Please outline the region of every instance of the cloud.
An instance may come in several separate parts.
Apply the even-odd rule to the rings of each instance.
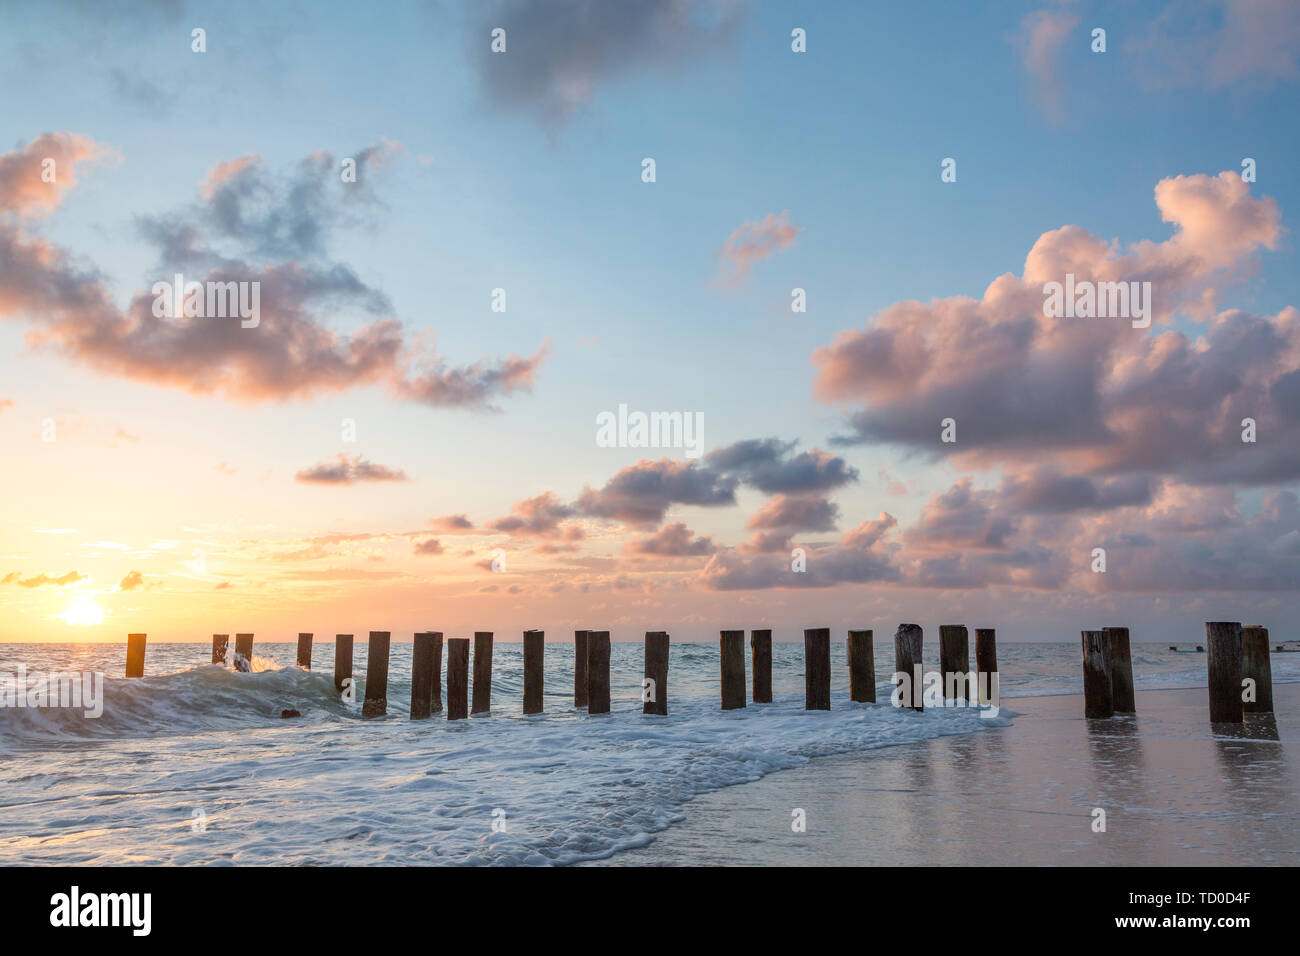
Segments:
[[[1058,70],[1063,45],[1069,34],[1078,24],[1079,16],[1062,10],[1038,10],[1027,14],[1022,20],[1016,44],[1020,51],[1023,65],[1030,77],[1034,97],[1046,114],[1055,121],[1063,117],[1063,92]]]
[[[75,571],[71,571],[61,576],[53,577],[42,573],[33,577],[23,578],[19,572],[10,573],[0,580],[0,585],[13,583],[21,587],[30,589],[45,586],[62,587],[88,579],[88,575]]]
[[[419,555],[438,555],[444,553],[444,549],[440,541],[436,538],[429,538],[413,545],[413,553]]]
[[[784,442],[775,438],[744,440],[712,450],[705,457],[706,464],[717,471],[735,476],[745,483],[769,494],[778,493],[824,492],[855,482],[860,478],[858,470],[848,465],[844,459],[815,448],[792,456],[796,442]]]
[[[874,522],[864,522],[834,544],[805,547],[803,570],[797,570],[789,554],[747,554],[738,549],[720,551],[712,557],[697,579],[701,586],[710,590],[757,590],[773,588],[826,588],[844,584],[890,583],[901,580],[901,572],[883,538],[897,524],[892,516],[882,512]]]
[[[570,541],[580,540],[585,536],[580,526],[561,523],[576,514],[575,509],[561,502],[554,492],[549,491],[513,504],[511,514],[494,520],[487,525],[488,530],[504,533],[514,537],[555,538],[560,537]]]
[[[628,542],[626,548],[629,553],[672,557],[687,556],[699,556],[712,554],[717,548],[711,537],[698,536],[682,522],[675,522],[664,526],[655,534]]]
[[[15,214],[20,217],[41,216],[49,213],[60,204],[65,194],[78,184],[78,165],[102,163],[116,156],[110,148],[84,135],[63,132],[44,133],[24,147],[10,153],[0,154],[0,214]],[[47,159],[54,160],[54,182],[44,182],[43,162]]]
[[[1139,241],[1123,251],[1073,225],[1042,234],[1026,257],[1023,278],[1007,274],[994,279],[980,300],[962,296],[896,303],[874,316],[865,329],[841,332],[832,343],[814,351],[814,393],[825,402],[861,403],[849,413],[852,433],[840,442],[892,442],[922,454],[973,465],[1020,464],[1026,452],[1067,475],[1118,476],[1130,473],[1175,474],[1196,482],[1268,482],[1300,477],[1300,420],[1291,413],[1300,379],[1300,314],[1290,307],[1269,318],[1231,311],[1204,314],[1205,303],[1218,295],[1212,282],[1239,274],[1260,248],[1274,248],[1282,231],[1275,201],[1252,198],[1239,176],[1229,171],[1217,176],[1180,176],[1160,181],[1154,193],[1163,218],[1174,225],[1173,236],[1162,242]],[[1070,272],[1080,281],[1151,281],[1154,321],[1150,330],[1135,329],[1126,319],[1056,319],[1043,316],[1044,283],[1062,280]],[[1250,417],[1268,430],[1270,441],[1252,446],[1240,442],[1241,420]],[[1202,320],[1206,331],[1197,338],[1165,326],[1180,316]],[[940,442],[940,421],[956,419],[956,443]]]
[[[669,507],[675,504],[715,507],[735,504],[735,489],[738,481],[735,477],[723,475],[697,462],[663,458],[656,461],[643,460],[622,469],[599,490],[586,486],[577,501],[578,511],[589,516],[617,520],[636,525],[661,524]]]
[[[358,152],[359,183],[342,184],[331,154],[312,154],[287,175],[270,174],[256,157],[244,157],[215,167],[196,202],[175,213],[141,218],[140,233],[159,250],[159,265],[148,290],[135,293],[125,311],[117,309],[105,278],[93,267],[44,239],[28,235],[18,223],[0,221],[0,318],[24,319],[34,326],[27,339],[32,347],[55,352],[94,369],[137,381],[249,403],[300,399],[378,384],[400,399],[437,407],[494,410],[496,398],[530,390],[550,347],[545,343],[533,354],[453,366],[432,347],[432,333],[408,337],[384,293],[366,284],[348,265],[327,258],[327,241],[336,231],[352,228],[379,206],[364,174],[388,161],[394,147],[381,144]],[[177,272],[190,281],[255,283],[260,297],[260,322],[245,329],[237,319],[156,317],[152,281],[171,282]],[[25,179],[0,193],[21,209],[33,206]],[[27,169],[26,153],[0,155],[0,169]],[[322,317],[360,319],[349,335],[328,327]]]
[[[138,108],[148,115],[156,117],[168,114],[172,101],[161,86],[141,76],[136,72],[129,72],[114,67],[108,74],[110,86],[117,97],[124,102]]]
[[[453,534],[468,533],[474,530],[473,522],[464,514],[453,514],[430,519],[428,526],[435,531],[447,534]]]
[[[665,72],[692,65],[725,45],[743,19],[748,5],[740,0],[638,0],[632,3],[596,3],[586,0],[495,0],[476,4],[467,38],[472,62],[488,100],[508,110],[529,113],[553,131],[563,126],[578,108],[591,102],[601,86],[621,76],[649,72]],[[491,52],[491,32],[498,27],[506,30],[506,53]]]
[[[144,585],[144,577],[140,571],[131,571],[122,579],[118,586],[120,590],[127,591],[139,588]]]
[[[746,527],[756,532],[749,542],[741,546],[741,550],[762,553],[789,550],[792,535],[804,531],[823,532],[835,530],[839,512],[838,506],[824,498],[791,496],[781,494],[769,499],[747,521]]]
[[[298,482],[331,485],[349,485],[372,482],[404,482],[409,480],[403,471],[372,463],[359,456],[350,457],[339,453],[332,459],[317,464],[296,473],[295,478]]]
[[[1125,55],[1135,64],[1138,78],[1146,88],[1166,89],[1193,86],[1215,91],[1236,86],[1266,88],[1297,79],[1300,50],[1300,8],[1290,0],[1175,0],[1154,17],[1145,31],[1135,31],[1125,45]]]
[[[738,285],[748,278],[754,264],[791,247],[802,228],[788,221],[788,211],[783,211],[779,216],[769,213],[763,220],[746,222],[730,234],[716,252],[724,267],[720,280],[725,285]]]
[[[400,398],[434,407],[458,407],[492,409],[489,400],[496,395],[509,395],[519,391],[531,391],[537,371],[550,353],[550,345],[548,341],[529,357],[514,355],[494,361],[483,361],[461,368],[451,368],[435,355],[416,359],[417,368],[410,374],[394,382],[394,391]]]

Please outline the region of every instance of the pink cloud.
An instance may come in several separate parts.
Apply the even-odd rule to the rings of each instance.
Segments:
[[[763,219],[757,222],[746,222],[735,230],[718,249],[717,254],[727,268],[727,273],[719,280],[725,285],[736,285],[742,283],[749,275],[755,263],[790,248],[794,243],[801,227],[788,222],[788,212],[784,211],[778,216],[770,213]]]
[[[47,214],[59,205],[65,194],[78,185],[77,164],[99,163],[116,156],[110,148],[84,135],[64,132],[42,134],[26,146],[16,151],[0,155],[0,214],[13,213],[23,217],[37,217]],[[53,182],[45,182],[45,160],[53,160]]]

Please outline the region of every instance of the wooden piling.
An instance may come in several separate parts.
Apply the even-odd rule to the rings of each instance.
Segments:
[[[253,650],[254,635],[250,633],[244,634],[237,634],[233,664],[236,671],[247,672],[252,672]]]
[[[1110,662],[1110,656],[1107,652],[1109,638],[1103,630],[1086,630],[1081,632],[1082,642],[1084,677],[1085,717],[1095,719],[1109,718],[1113,716],[1113,701]]]
[[[474,648],[471,714],[486,713],[491,709],[491,691],[493,632],[474,632]]]
[[[830,710],[830,628],[812,628],[804,630],[805,660],[806,710]]]
[[[544,681],[544,632],[540,630],[527,630],[523,635],[523,714],[542,714],[544,707],[543,701]]]
[[[667,632],[657,631],[645,633],[644,664],[644,676],[649,683],[643,685],[646,691],[643,695],[643,714],[667,715],[667,685],[669,658],[669,636]]]
[[[751,649],[752,685],[752,698],[755,703],[766,703],[772,701],[772,638],[770,629],[751,630],[750,643]]]
[[[1205,622],[1210,711],[1211,723],[1243,723],[1242,680],[1242,629],[1239,622]]]
[[[610,712],[610,635],[608,631],[597,631],[593,630],[588,632],[587,677],[587,705],[589,714],[601,714]]]
[[[128,634],[128,639],[125,677],[130,678],[142,678],[144,674],[144,663],[147,638],[147,634]]]
[[[224,664],[227,656],[229,641],[229,634],[214,634],[212,637],[212,650],[211,663],[218,664]]]
[[[468,718],[469,680],[469,638],[449,638],[446,643],[447,651],[447,687],[446,708],[448,721]]]
[[[575,630],[574,649],[574,708],[586,707],[588,702],[587,693],[587,667],[589,630]]]
[[[354,635],[350,634],[336,634],[335,649],[334,684],[337,692],[341,693],[344,688],[344,682],[353,678],[353,647]]]
[[[413,636],[412,654],[410,720],[428,719],[432,713],[433,686],[435,678],[435,638],[440,641],[441,635],[434,632],[418,632]]]
[[[1136,712],[1131,657],[1130,636],[1128,627],[1106,627],[1102,630],[1107,634],[1109,643],[1111,667],[1112,699],[1114,714],[1131,714]]]
[[[743,709],[746,704],[745,660],[744,655],[744,630],[722,630],[720,634],[720,678],[721,710]]]
[[[1241,629],[1242,639],[1242,678],[1252,678],[1255,683],[1255,701],[1243,701],[1243,712],[1248,713],[1274,713],[1271,681],[1271,666],[1268,628],[1261,626],[1246,626]]]
[[[975,697],[974,688],[970,687],[969,676],[970,670],[968,634],[967,626],[961,625],[941,625],[939,634],[940,654],[940,668],[945,700],[952,701],[956,700],[973,701]]]
[[[307,670],[311,668],[313,633],[299,633],[297,645],[297,666]]]
[[[367,718],[386,715],[387,684],[390,643],[390,632],[371,631],[369,637],[366,682],[362,716]]]
[[[857,702],[876,702],[873,636],[873,630],[849,630],[847,641],[847,655],[850,679],[850,700]]]
[[[895,673],[892,683],[903,688],[900,698],[901,706],[919,711],[923,710],[923,680],[922,667],[923,629],[917,624],[904,623],[899,625],[894,638],[895,650]]]
[[[976,650],[977,690],[980,705],[996,705],[1000,697],[998,685],[998,671],[996,655],[996,640],[995,629],[976,629]]]

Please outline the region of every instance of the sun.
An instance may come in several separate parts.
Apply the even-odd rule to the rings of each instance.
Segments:
[[[105,617],[105,613],[93,597],[82,597],[71,603],[65,611],[58,616],[68,624],[74,626],[91,626],[101,623]]]

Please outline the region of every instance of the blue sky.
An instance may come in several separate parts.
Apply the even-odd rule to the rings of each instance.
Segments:
[[[0,398],[14,401],[0,425],[13,441],[27,441],[46,414],[115,422],[139,439],[96,475],[101,502],[138,501],[131,455],[171,460],[149,495],[151,538],[183,540],[219,464],[238,469],[238,487],[222,490],[213,518],[235,540],[304,538],[327,531],[410,531],[434,515],[466,512],[480,524],[547,490],[567,500],[647,456],[643,450],[597,448],[591,438],[596,413],[618,407],[704,412],[706,449],[770,435],[841,455],[862,477],[837,492],[840,533],[886,510],[904,527],[965,474],[987,487],[1003,474],[884,443],[832,448],[847,408],[814,398],[813,352],[899,301],[981,295],[996,276],[1019,272],[1039,235],[1072,223],[1105,240],[1163,242],[1171,232],[1152,196],[1160,179],[1235,171],[1246,155],[1259,164],[1251,195],[1271,197],[1282,212],[1280,236],[1217,286],[1221,305],[1270,316],[1300,301],[1291,215],[1297,203],[1296,76],[1268,57],[1223,79],[1162,76],[1163,60],[1231,45],[1234,12],[1228,4],[720,4],[687,2],[694,42],[611,45],[586,94],[563,120],[495,99],[483,78],[489,25],[505,25],[514,58],[531,42],[525,4],[248,5],[157,2],[106,13],[97,5],[6,6],[0,16],[0,73],[7,89],[0,148],[17,151],[43,133],[68,130],[110,148],[120,158],[78,171],[78,185],[32,230],[96,267],[118,307],[171,272],[139,231],[140,219],[188,209],[216,164],[252,154],[278,175],[319,149],[343,158],[387,139],[401,149],[369,182],[385,208],[332,232],[327,255],[385,294],[407,333],[434,331],[440,355],[456,367],[551,346],[530,391],[494,397],[499,413],[404,404],[375,386],[281,402],[227,401],[100,371],[24,344],[24,323],[0,323]],[[97,540],[92,509],[73,505],[87,452],[79,451],[49,473],[5,553],[22,573],[66,571],[64,555],[23,540],[24,528],[69,526]],[[785,212],[800,231],[793,245],[756,262],[745,283],[724,286],[717,250],[741,225]],[[402,486],[303,488],[293,474],[342,450],[417,476]],[[666,516],[734,547],[766,495],[742,486],[736,508],[674,510]],[[1044,72],[1026,64],[1027,24],[1042,14],[1070,24]],[[584,16],[582,3],[554,2],[547,14],[557,36]],[[1237,486],[1248,512],[1294,479]],[[587,526],[588,540],[614,547],[644,529]],[[344,334],[369,319],[343,310],[319,319]],[[339,447],[339,421],[358,420],[358,445]],[[807,288],[808,313],[789,313],[791,287]],[[1181,312],[1168,325],[1197,337],[1205,328]],[[887,496],[880,468],[907,484],[907,495]],[[152,596],[164,601],[170,569],[159,562]],[[1091,27],[1107,29],[1107,52],[1089,52]],[[957,159],[957,183],[939,182],[942,158]],[[806,29],[808,53],[791,53],[790,30]],[[190,52],[191,28],[207,30],[207,53]],[[508,312],[489,311],[494,287],[507,289]],[[113,566],[88,572],[95,587],[119,576]],[[641,159],[656,159],[657,182],[641,182]],[[177,460],[205,469],[202,480],[187,475]],[[457,569],[438,568],[436,580],[457,581]]]

